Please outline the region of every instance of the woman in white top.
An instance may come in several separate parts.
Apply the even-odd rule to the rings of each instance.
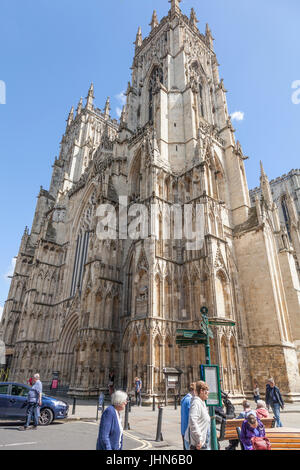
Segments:
[[[208,385],[202,381],[198,381],[195,385],[195,396],[192,398],[191,403],[189,415],[189,423],[188,427],[186,431],[185,438],[190,444],[190,450],[201,450],[208,449],[208,439],[210,427],[210,417],[206,406],[205,401],[208,397],[209,389]]]

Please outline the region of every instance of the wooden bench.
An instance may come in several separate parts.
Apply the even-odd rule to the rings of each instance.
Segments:
[[[266,436],[269,440],[271,445],[271,450],[300,450],[300,430],[296,430],[291,429],[287,430],[281,430],[282,428],[271,429],[266,429]],[[241,428],[239,426],[237,429],[238,436],[240,437]],[[241,447],[243,451],[243,446],[240,440]]]
[[[244,419],[232,419],[228,420],[223,420],[221,424],[220,433],[219,437],[218,438],[219,441],[228,440],[237,440],[239,439],[237,431],[237,428],[241,428],[242,424],[244,421]],[[269,428],[274,428],[275,424],[275,418],[262,418],[261,421],[266,429]]]
[[[276,428],[276,432],[270,432],[266,431],[266,436],[270,441],[272,450],[300,450],[300,433],[298,430],[292,431],[293,430],[285,431],[281,431],[281,428]]]

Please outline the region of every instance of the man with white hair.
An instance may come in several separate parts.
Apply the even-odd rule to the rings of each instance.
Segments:
[[[27,417],[25,426],[19,429],[24,430],[30,429],[30,423],[33,417],[34,424],[32,428],[34,430],[36,430],[38,425],[39,412],[39,408],[42,404],[42,384],[40,380],[40,374],[35,374],[33,378],[34,383],[28,393],[27,402]]]

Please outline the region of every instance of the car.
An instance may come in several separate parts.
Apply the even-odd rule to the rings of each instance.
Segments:
[[[13,382],[0,382],[0,419],[9,420],[19,420],[26,421],[27,401],[27,395],[31,387],[24,384]],[[67,418],[68,414],[69,405],[65,402],[52,397],[48,396],[43,393],[42,398],[42,403],[40,410],[39,424],[44,426],[50,424],[55,420]]]

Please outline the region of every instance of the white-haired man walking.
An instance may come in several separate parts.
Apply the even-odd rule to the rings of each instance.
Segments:
[[[42,404],[42,384],[40,380],[40,374],[35,374],[33,378],[33,385],[28,393],[27,400],[27,415],[26,422],[23,428],[19,429],[24,430],[31,429],[36,430],[38,425],[39,408]],[[32,428],[29,427],[31,421],[33,417],[34,424]]]

